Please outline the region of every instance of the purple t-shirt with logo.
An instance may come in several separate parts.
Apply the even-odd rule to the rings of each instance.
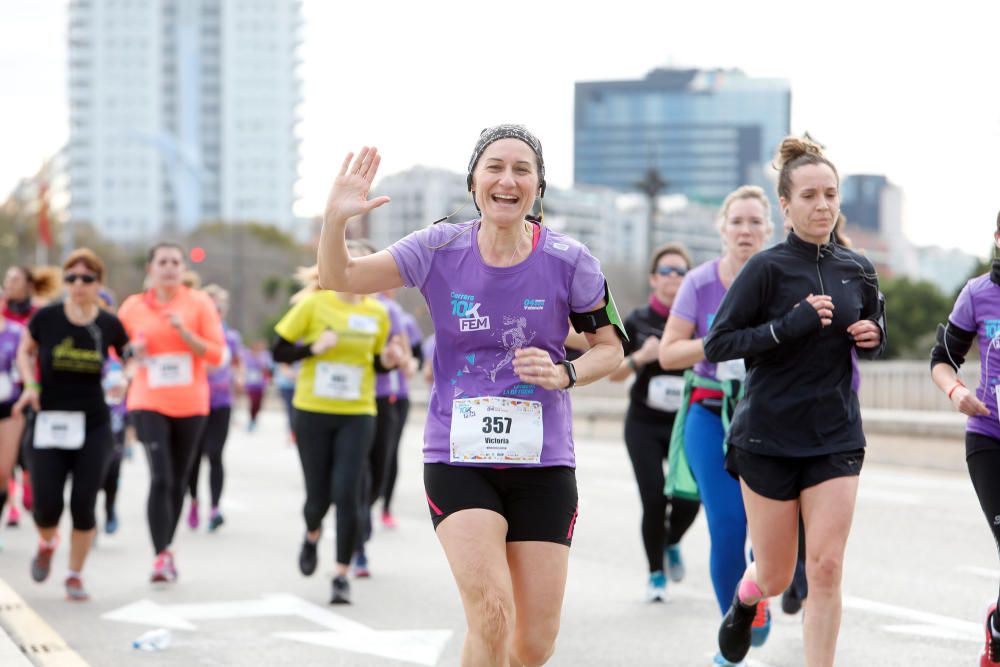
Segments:
[[[538,347],[548,352],[553,361],[564,359],[569,312],[585,312],[604,298],[605,279],[598,262],[581,243],[548,228],[542,228],[538,244],[527,259],[511,267],[491,267],[482,260],[476,240],[480,224],[478,220],[456,224],[441,223],[410,234],[389,248],[406,285],[419,288],[426,300],[437,336],[432,366],[435,378],[424,435],[424,462],[450,463],[452,400],[490,396],[541,402],[542,408],[542,450],[539,463],[525,465],[575,467],[570,396],[567,391],[548,390],[520,382],[512,367],[515,350],[525,347]]]
[[[1000,288],[987,274],[969,280],[958,296],[948,321],[963,330],[976,332],[979,343],[981,369],[980,382],[975,394],[990,410],[989,416],[970,416],[967,422],[967,431],[1000,440],[1000,420],[998,416],[997,393],[1000,382]]]
[[[240,357],[240,352],[242,348],[242,338],[238,331],[224,326],[225,340],[230,354],[223,365],[210,371],[207,377],[210,390],[210,409],[229,407],[232,403],[232,366]]]
[[[261,350],[257,352],[245,347],[242,352],[242,359],[244,366],[246,375],[245,384],[247,390],[263,390],[266,385],[266,375],[272,367],[272,359],[269,350]]]
[[[719,257],[699,266],[687,274],[680,287],[671,308],[671,313],[695,325],[695,338],[703,338],[710,330],[716,313],[727,291],[719,277]],[[694,366],[694,372],[699,376],[710,379],[716,379],[716,365],[703,359]]]
[[[0,397],[0,404],[12,404],[20,397],[21,389],[21,383],[16,366],[16,353],[23,330],[23,326],[11,320],[3,319],[2,323],[3,329],[0,333],[0,374],[5,375],[5,379],[0,382],[0,388],[4,395]]]
[[[397,371],[393,370],[385,373],[376,373],[376,398],[383,398],[400,395],[399,386],[399,378],[403,375]],[[404,333],[403,316],[404,310],[397,302],[379,293],[375,298],[385,306],[388,312],[390,321],[389,338]]]

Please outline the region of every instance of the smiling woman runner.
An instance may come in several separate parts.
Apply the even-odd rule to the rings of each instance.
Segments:
[[[369,294],[408,285],[419,288],[427,303],[437,336],[433,362],[435,381],[424,434],[424,478],[430,514],[461,594],[468,625],[462,656],[463,665],[541,665],[554,653],[577,509],[577,494],[569,387],[595,381],[618,367],[624,355],[615,328],[621,326],[598,262],[583,245],[525,218],[545,189],[542,149],[537,138],[520,125],[502,125],[482,131],[469,163],[467,182],[482,217],[465,223],[434,225],[411,234],[384,251],[362,258],[350,258],[345,240],[347,219],[388,203],[388,197],[367,198],[381,158],[373,147],[346,157],[329,195],[319,249],[320,281],[324,288]],[[591,349],[573,363],[565,361],[564,343],[570,319],[586,332]]]
[[[876,358],[885,347],[882,300],[875,271],[869,259],[837,244],[832,237],[840,206],[839,175],[817,144],[789,137],[780,146],[778,196],[793,229],[785,242],[751,257],[726,293],[704,344],[706,359],[714,363],[744,358],[747,369],[744,398],[737,404],[727,438],[726,469],[740,480],[755,559],[744,574],[718,634],[720,653],[732,663],[742,660],[751,647],[752,626],[758,601],[781,593],[791,581],[796,562],[800,510],[806,532],[809,605],[804,621],[804,663],[809,667],[832,667],[841,618],[841,580],[844,555],[854,510],[865,445],[857,394],[853,390],[852,351],[862,358]]]
[[[102,382],[103,369],[110,348],[121,356],[127,343],[126,333],[118,318],[100,308],[99,292],[104,275],[104,263],[88,248],[71,252],[64,265],[65,300],[42,308],[34,314],[20,342],[18,364],[25,383],[24,390],[13,411],[18,414],[29,405],[37,412],[31,454],[35,493],[34,516],[40,539],[37,553],[31,564],[31,575],[35,581],[42,582],[48,577],[53,553],[58,543],[57,527],[64,507],[64,492],[67,478],[71,477],[70,509],[73,524],[68,573],[65,582],[67,599],[77,601],[90,599],[82,584],[81,573],[96,532],[95,504],[113,446],[111,419]],[[119,394],[125,390],[123,382],[117,389]]]
[[[130,336],[130,351],[137,365],[129,388],[127,406],[139,440],[145,448],[150,468],[150,489],[147,512],[155,556],[151,580],[155,583],[175,581],[178,575],[171,546],[181,512],[185,490],[209,412],[210,400],[207,366],[219,366],[223,358],[224,334],[217,309],[207,294],[183,286],[184,254],[179,245],[161,242],[150,249],[147,260],[148,291],[131,296],[122,304],[119,315]]]

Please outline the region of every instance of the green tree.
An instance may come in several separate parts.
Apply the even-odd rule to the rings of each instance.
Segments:
[[[953,302],[934,285],[926,281],[914,281],[907,277],[894,277],[880,281],[880,286],[885,296],[888,332],[888,344],[884,358],[925,359],[933,345],[937,324],[944,322],[951,310]]]

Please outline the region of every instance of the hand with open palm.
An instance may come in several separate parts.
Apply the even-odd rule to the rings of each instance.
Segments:
[[[383,196],[368,200],[369,191],[381,160],[377,147],[363,147],[356,158],[353,153],[348,153],[329,193],[325,211],[325,220],[345,223],[349,218],[366,213],[389,202],[391,198]]]

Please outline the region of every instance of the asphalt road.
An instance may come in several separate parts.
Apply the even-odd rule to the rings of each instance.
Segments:
[[[464,631],[462,608],[426,510],[421,480],[419,415],[407,428],[401,453],[395,530],[377,529],[369,548],[372,578],[352,582],[356,604],[344,608],[328,606],[333,536],[328,517],[317,575],[304,579],[296,567],[301,532],[302,477],[295,449],[287,444],[282,413],[266,410],[256,433],[247,433],[239,412],[226,451],[225,525],[215,534],[180,526],[175,544],[180,580],[164,591],[147,583],[153,555],[144,518],[148,472],[141,450],[123,468],[119,509],[122,527],[116,536],[101,535],[84,574],[93,601],[77,605],[64,601],[62,585],[68,549],[58,549],[51,579],[40,586],[29,579],[29,563],[37,543],[31,521],[1,532],[0,575],[90,665],[457,665]],[[837,664],[851,666],[977,665],[982,614],[1000,579],[996,549],[961,463],[962,449],[952,443],[924,443],[957,470],[930,470],[888,463],[866,463],[846,564],[844,617]],[[643,602],[646,573],[639,532],[639,501],[624,447],[611,428],[578,439],[578,478],[581,501],[559,644],[551,665],[710,665],[719,616],[708,578],[706,523],[701,515],[683,542],[689,576],[682,582],[670,585],[666,604]],[[767,645],[750,653],[750,667],[793,667],[802,664],[801,616],[783,616],[776,603],[774,628]],[[147,629],[172,626],[170,647],[156,652],[135,651],[130,642]],[[882,442],[872,437],[870,459],[907,463],[905,439]],[[894,457],[873,455],[893,447]]]

